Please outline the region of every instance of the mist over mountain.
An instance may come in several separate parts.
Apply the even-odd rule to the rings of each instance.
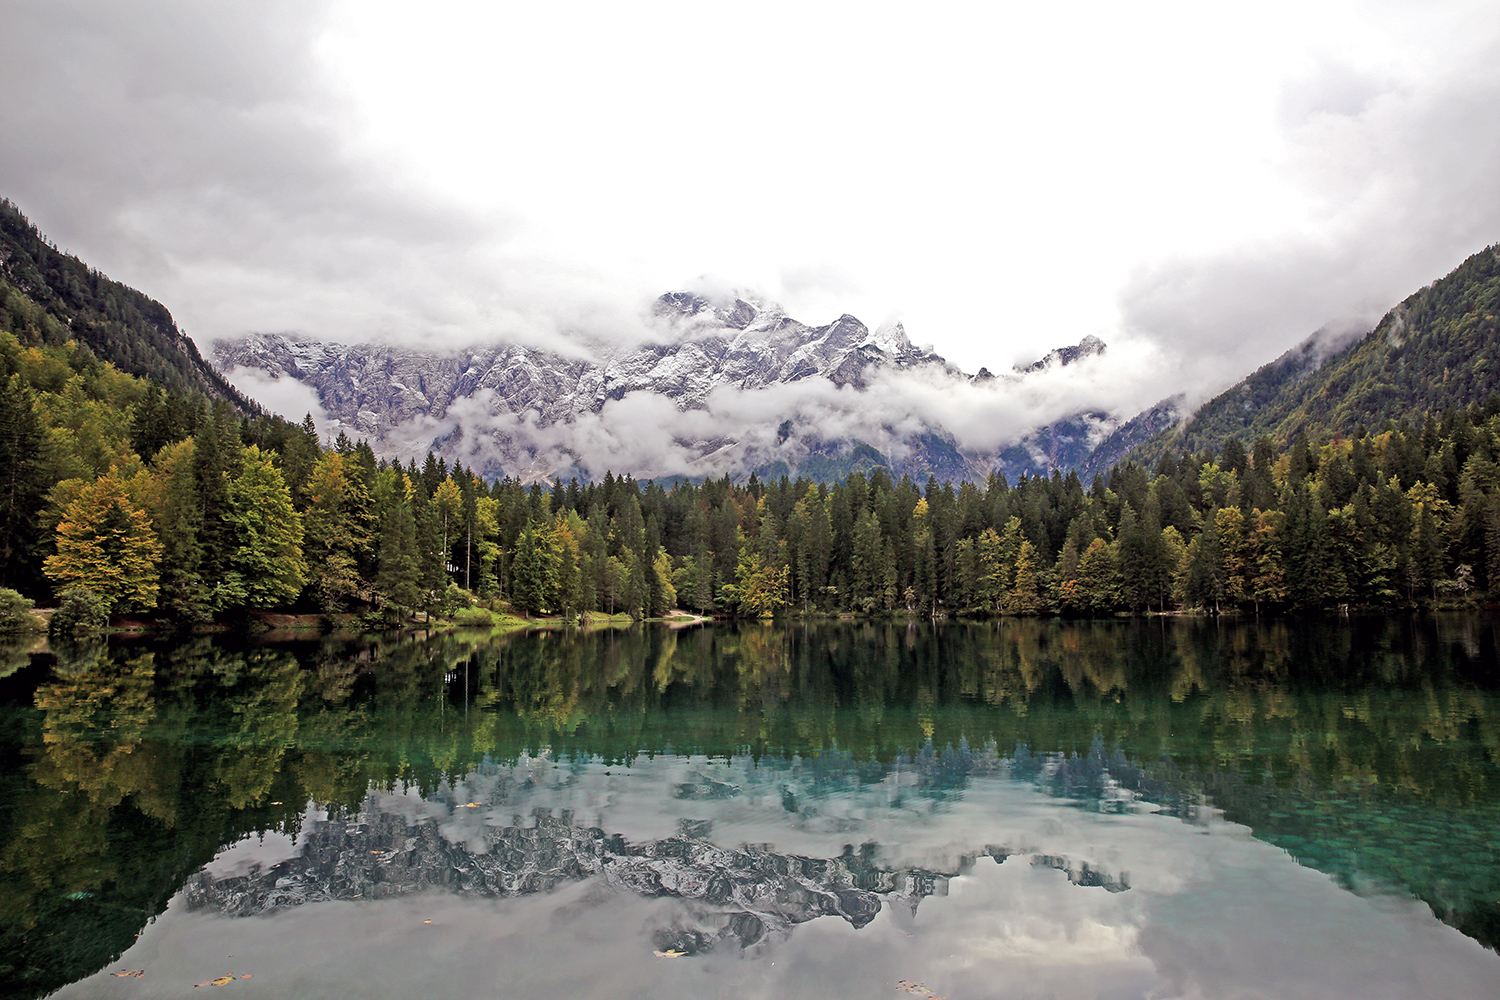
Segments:
[[[1387,421],[1421,423],[1428,414],[1485,403],[1500,389],[1500,247],[1498,243],[1470,256],[1453,271],[1403,299],[1370,330],[1322,329],[1188,414],[1177,401],[1166,401],[1122,426],[1113,439],[1102,441],[1088,467],[1099,472],[1128,455],[1150,465],[1167,452],[1198,452],[1219,446],[1230,436],[1247,443],[1264,436],[1283,447],[1298,437],[1356,436],[1361,428],[1375,433]]]
[[[72,339],[87,346],[95,355],[127,373],[151,379],[168,391],[192,390],[228,399],[243,412],[253,406],[202,358],[196,345],[178,327],[164,304],[105,275],[77,257],[59,250],[10,200],[0,198],[0,308],[6,315],[3,326],[30,331],[38,340],[55,342]]]
[[[968,374],[930,350],[915,346],[899,323],[872,330],[848,313],[823,326],[810,326],[765,303],[734,295],[717,301],[686,291],[659,296],[647,318],[654,337],[641,346],[600,345],[592,356],[499,343],[446,351],[375,344],[346,345],[291,334],[260,334],[217,343],[212,355],[219,368],[253,394],[295,397],[286,381],[301,385],[325,432],[369,438],[378,450],[405,457],[433,449],[489,476],[513,475],[522,479],[599,478],[608,470],[644,478],[790,475],[829,480],[878,465],[898,475],[945,480],[981,479],[998,467],[1012,475],[1072,465],[1113,429],[1104,344],[1093,336],[1005,374]]]

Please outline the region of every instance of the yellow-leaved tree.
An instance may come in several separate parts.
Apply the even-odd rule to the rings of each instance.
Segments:
[[[44,571],[60,590],[81,587],[100,595],[115,609],[145,610],[157,606],[162,549],[147,514],[132,502],[116,470],[112,470],[94,482],[83,486],[67,507],[56,532],[56,553],[45,560]]]

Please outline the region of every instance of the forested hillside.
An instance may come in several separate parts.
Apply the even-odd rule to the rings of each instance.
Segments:
[[[1471,256],[1450,274],[1416,293],[1389,312],[1373,331],[1325,359],[1315,340],[1302,344],[1209,402],[1182,425],[1162,433],[1134,451],[1132,457],[1152,464],[1169,451],[1197,451],[1217,444],[1232,434],[1246,444],[1265,434],[1278,446],[1288,445],[1297,435],[1353,435],[1361,428],[1373,429],[1386,420],[1420,421],[1425,413],[1484,402],[1500,390],[1500,248],[1499,244]]]
[[[252,405],[203,360],[193,342],[179,331],[165,306],[130,287],[112,280],[48,242],[12,202],[0,198],[0,313],[0,328],[27,334],[54,345],[73,338],[124,372],[148,378],[169,391],[196,390],[231,401],[242,411]]]

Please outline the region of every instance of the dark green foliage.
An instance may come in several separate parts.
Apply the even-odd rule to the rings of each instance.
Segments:
[[[7,588],[0,588],[0,634],[6,634],[37,631],[42,627],[39,619],[31,613],[34,603],[14,590]]]
[[[146,508],[161,548],[159,614],[190,623],[258,601],[313,609],[386,610],[391,616],[463,606],[469,592],[527,613],[662,613],[674,604],[701,611],[897,614],[1107,614],[1178,609],[1273,611],[1443,603],[1500,596],[1500,400],[1438,412],[1451,393],[1477,401],[1489,389],[1500,267],[1488,251],[1402,305],[1375,333],[1317,367],[1307,352],[1264,369],[1139,461],[1123,461],[1086,486],[1076,474],[992,476],[982,483],[914,482],[869,448],[855,448],[841,482],[782,475],[663,484],[607,475],[601,483],[487,482],[433,454],[406,464],[378,461],[368,443],[341,434],[325,454],[310,418],[298,424],[241,407],[214,388],[152,371],[153,384],[130,379],[102,360],[117,348],[147,358],[129,339],[137,329],[180,338],[161,307],[56,253],[7,205],[0,311],[0,583],[35,599],[48,593],[37,572],[68,502],[114,466]],[[287,565],[308,561],[308,586],[297,596],[290,581],[269,597],[243,557],[261,525],[232,501],[246,455],[260,455],[266,482],[281,477],[304,532],[301,543],[285,542]],[[1360,388],[1378,382],[1407,388],[1384,396]],[[1390,403],[1349,408],[1342,396]],[[93,350],[79,330],[103,330]]]
[[[34,411],[35,395],[19,374],[9,375],[0,367],[0,586],[10,586],[32,591],[41,589],[39,515],[50,485],[43,460],[43,426]]]
[[[75,588],[62,592],[58,609],[52,615],[49,622],[49,633],[60,636],[67,636],[97,632],[103,629],[108,623],[108,603],[98,594],[84,588]]]

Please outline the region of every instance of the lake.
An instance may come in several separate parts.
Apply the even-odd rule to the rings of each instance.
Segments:
[[[200,985],[232,997],[1069,998],[1204,997],[1500,997],[1500,627],[1491,617],[1398,617],[1307,621],[1148,620],[714,626],[333,640],[113,640],[52,649],[0,648],[0,998],[181,996]]]

